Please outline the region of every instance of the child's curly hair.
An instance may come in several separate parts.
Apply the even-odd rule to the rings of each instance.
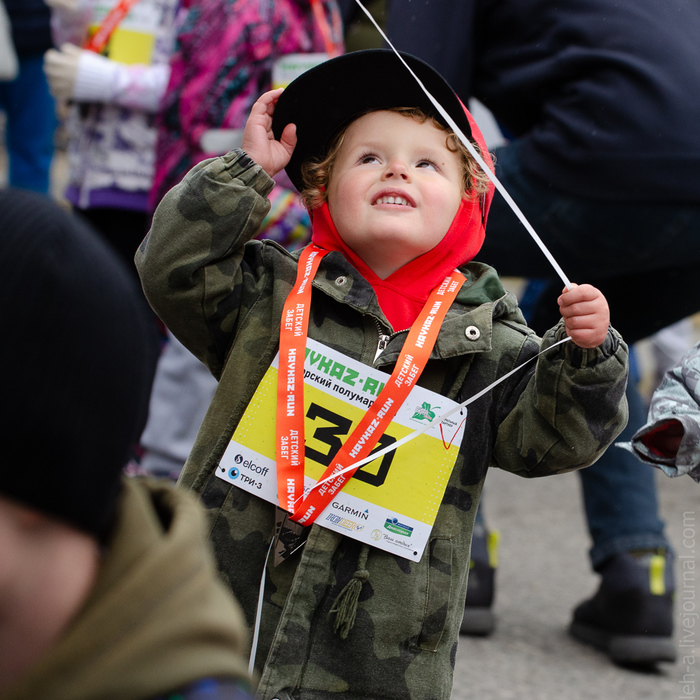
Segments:
[[[462,165],[464,191],[472,197],[481,196],[489,190],[490,180],[464,145],[452,130],[417,108],[390,108],[384,111],[395,112],[413,119],[422,124],[430,120],[435,127],[446,133],[446,146],[448,150],[459,155]],[[304,205],[310,210],[317,208],[327,201],[327,192],[334,164],[345,137],[347,126],[335,136],[326,153],[321,159],[309,159],[303,163],[301,169],[304,185],[301,195]],[[474,148],[482,155],[479,145],[473,143]],[[376,110],[371,110],[357,116],[357,118]]]

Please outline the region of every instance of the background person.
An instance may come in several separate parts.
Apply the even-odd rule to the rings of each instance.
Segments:
[[[312,10],[313,1],[305,0],[185,0],[179,13],[176,46],[170,61],[171,75],[157,119],[156,170],[149,204],[154,209],[165,194],[195,165],[205,159],[239,146],[245,121],[255,100],[272,86],[273,75],[286,59],[303,59],[305,65],[343,51],[341,18],[335,0],[319,0],[320,18]],[[190,452],[200,425],[213,396],[217,383],[210,371],[169,332],[154,379],[148,422],[139,442],[143,451],[136,469],[176,479]],[[262,225],[259,238],[273,240],[291,251],[307,244],[310,234],[309,216],[291,183],[281,173],[270,196],[271,208]]]
[[[70,105],[66,119],[68,170],[68,181],[64,196],[73,206],[113,247],[132,270],[134,253],[149,226],[148,196],[154,177],[156,136],[155,117],[169,78],[169,61],[175,37],[175,14],[179,0],[141,0],[131,5],[104,45],[83,48],[120,5],[119,0],[46,0],[52,9],[53,36],[58,49],[51,49],[45,54],[44,67],[52,94]]]
[[[667,371],[660,385],[654,392],[651,400],[647,422],[634,435],[630,443],[616,443],[630,451],[645,463],[658,467],[667,475],[673,477],[688,474],[695,482],[700,482],[700,343],[689,350],[676,366]]]
[[[45,194],[49,193],[49,178],[54,149],[54,135],[56,124],[55,106],[43,70],[43,54],[53,46],[50,25],[50,12],[43,0],[4,0],[12,32],[12,41],[18,57],[19,73],[12,81],[0,81],[0,110],[6,114],[5,141],[9,162],[9,186],[26,189]]]
[[[574,0],[563,5],[551,0],[448,0],[439,4],[390,0],[388,34],[398,47],[431,62],[451,81],[464,101],[473,96],[484,102],[514,141],[496,151],[497,175],[568,275],[593,280],[608,297],[614,324],[630,344],[700,309],[700,287],[695,283],[700,261],[700,134],[695,126],[700,118],[700,104],[693,97],[700,88],[700,49],[694,29],[700,25],[700,7],[682,0],[660,5],[651,0],[614,2]],[[674,659],[672,599],[674,589],[671,550],[659,517],[653,469],[642,470],[630,455],[614,449],[581,475],[586,516],[593,541],[592,564],[602,577],[599,591],[575,609],[571,630],[577,638],[603,648],[615,661],[646,664]],[[494,198],[483,256],[504,275],[549,279],[547,287],[534,306],[530,320],[536,330],[548,327],[551,320],[550,304],[561,291],[561,283],[502,198]],[[630,382],[628,438],[644,423],[645,409],[634,384]]]

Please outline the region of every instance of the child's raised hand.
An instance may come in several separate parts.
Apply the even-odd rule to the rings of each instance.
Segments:
[[[252,108],[245,127],[242,140],[242,149],[272,177],[282,170],[289,161],[297,141],[295,124],[289,124],[285,127],[279,141],[275,140],[272,130],[272,117],[277,101],[284,89],[280,88],[265,93],[256,101]]]
[[[575,344],[583,348],[593,348],[603,343],[607,333],[610,320],[609,308],[606,300],[601,291],[589,284],[573,285],[571,289],[564,289],[558,300],[561,314],[564,320],[567,333]]]

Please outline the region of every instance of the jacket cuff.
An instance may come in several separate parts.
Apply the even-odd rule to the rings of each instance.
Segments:
[[[252,188],[261,195],[267,197],[275,186],[275,182],[264,170],[260,165],[251,158],[246,152],[239,148],[236,148],[221,157],[224,165],[224,170],[228,172],[232,179],[236,179],[240,181],[245,185]]]
[[[593,348],[581,348],[572,341],[562,344],[561,349],[565,358],[574,368],[581,369],[595,366],[616,355],[622,346],[623,351],[627,355],[627,347],[619,333],[610,325],[607,334],[602,344]],[[543,343],[544,347],[567,337],[566,329],[562,318],[556,326],[545,334]]]
[[[84,50],[80,56],[74,89],[74,99],[83,102],[112,102],[112,92],[120,67],[116,62],[98,55],[90,51]]]

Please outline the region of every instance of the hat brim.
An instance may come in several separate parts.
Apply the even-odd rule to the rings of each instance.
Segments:
[[[308,159],[322,157],[336,133],[360,115],[369,111],[401,107],[417,107],[447,127],[445,120],[438,112],[415,79],[392,50],[374,49],[348,53],[322,63],[307,71],[290,83],[278,100],[273,117],[273,134],[278,140],[287,124],[294,123],[297,129],[297,144],[286,169],[289,178],[300,191],[304,187],[301,172],[302,163]],[[402,53],[402,57],[431,94],[446,111],[468,138],[472,136],[470,123],[460,100],[446,81],[430,66],[416,57]]]

